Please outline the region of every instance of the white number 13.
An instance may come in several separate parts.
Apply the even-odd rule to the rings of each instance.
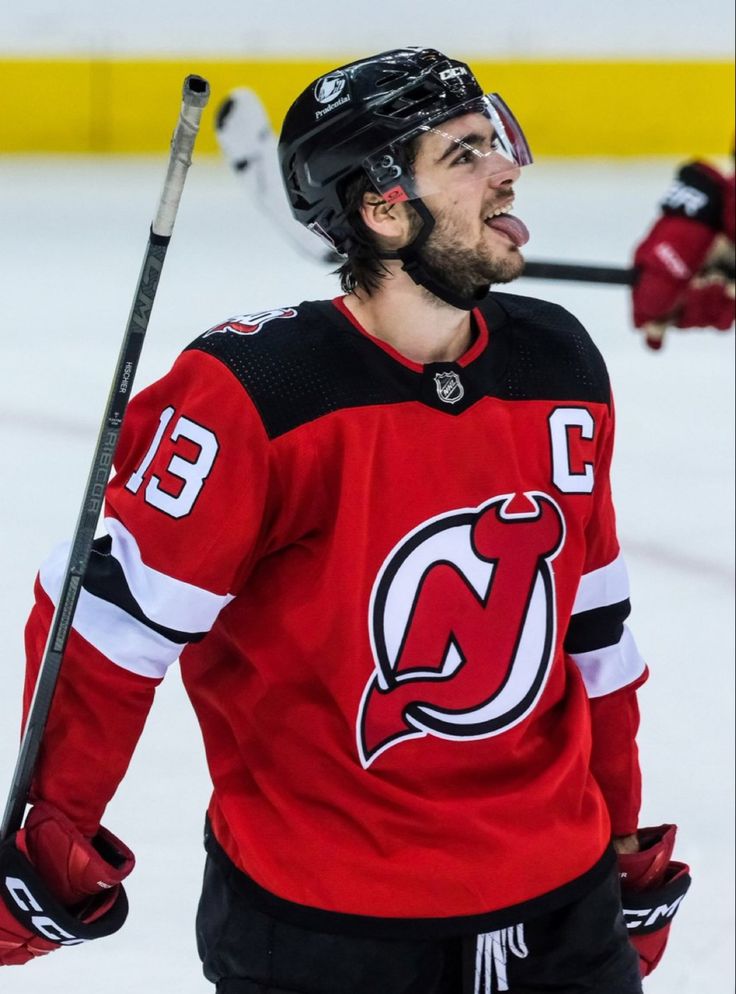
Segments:
[[[166,468],[168,473],[182,481],[184,485],[176,496],[160,488],[161,478],[151,475],[144,492],[145,501],[173,518],[180,518],[189,514],[212,468],[219,449],[218,441],[213,432],[182,415],[177,420],[169,436],[172,443],[184,438],[198,447],[199,451],[193,462],[177,454],[173,454]],[[175,412],[174,407],[167,407],[161,413],[158,427],[153,440],[140,465],[125,485],[127,490],[137,493],[142,485],[148,470],[159,448]]]

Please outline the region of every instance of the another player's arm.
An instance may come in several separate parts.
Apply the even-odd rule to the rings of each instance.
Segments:
[[[642,329],[651,348],[660,348],[667,326],[729,328],[734,320],[734,277],[723,257],[724,215],[728,213],[729,180],[703,162],[692,162],[681,168],[662,203],[662,214],[636,250],[634,262],[639,274],[633,290],[633,314],[635,326]]]
[[[166,377],[131,401],[121,441],[116,474],[107,491],[105,523],[109,534],[95,544],[34,776],[31,797],[33,807],[22,830],[0,849],[0,965],[18,964],[65,944],[108,934],[121,926],[127,908],[121,883],[135,862],[127,847],[99,824],[106,806],[125,773],[163,674],[189,642],[203,638],[241,583],[258,542],[268,476],[266,436],[237,379],[216,359],[194,351],[185,353]],[[65,550],[59,550],[42,566],[36,586],[36,603],[26,628],[27,664],[25,712],[33,691],[63,567]],[[232,513],[233,493],[238,495],[237,515]]]

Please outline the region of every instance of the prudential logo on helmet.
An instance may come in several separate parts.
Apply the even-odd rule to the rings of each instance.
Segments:
[[[325,104],[332,103],[342,92],[346,84],[346,79],[344,75],[339,73],[332,73],[320,79],[316,84],[314,90],[315,99],[320,103]]]

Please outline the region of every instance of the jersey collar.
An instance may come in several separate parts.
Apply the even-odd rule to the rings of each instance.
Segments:
[[[403,355],[389,344],[369,333],[360,323],[345,303],[345,296],[338,296],[331,301],[334,306],[351,324],[360,333],[376,346],[381,349],[393,359],[412,371],[422,373],[426,366],[409,359]],[[489,332],[485,319],[478,308],[474,308],[471,312],[471,319],[474,325],[474,338],[466,352],[451,364],[462,367],[466,367],[485,351],[489,341]]]

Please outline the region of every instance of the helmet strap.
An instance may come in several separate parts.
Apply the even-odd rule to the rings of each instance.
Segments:
[[[456,308],[469,311],[478,305],[487,295],[490,289],[490,284],[479,287],[470,295],[462,295],[444,283],[422,258],[421,251],[435,226],[435,218],[421,199],[417,198],[411,201],[411,205],[418,213],[422,222],[422,226],[414,240],[402,248],[394,252],[384,252],[380,258],[401,260],[403,269],[415,283],[423,287],[443,301]]]

